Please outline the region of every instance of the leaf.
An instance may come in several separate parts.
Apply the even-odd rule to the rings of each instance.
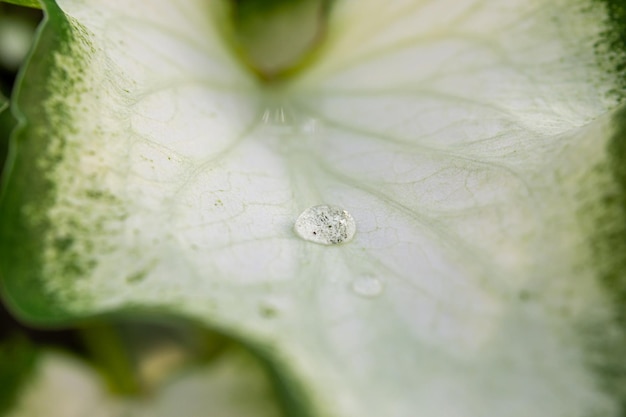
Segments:
[[[14,406],[18,397],[20,388],[26,383],[31,373],[34,366],[36,354],[36,350],[26,338],[20,335],[14,334],[8,337],[3,337],[0,341],[0,357],[3,359],[0,362],[0,386],[2,386],[2,390],[0,390],[0,414],[2,415]]]
[[[5,160],[6,160],[10,134],[15,126],[15,120],[12,116],[9,110],[9,101],[0,94],[0,171],[4,166]]]
[[[624,291],[622,246],[614,246],[624,228],[622,172],[624,123],[618,104],[624,91],[619,72],[623,54],[610,40],[615,28],[602,2],[397,2],[392,5],[374,0],[337,2],[330,14],[325,42],[305,69],[283,86],[261,86],[238,62],[227,45],[230,37],[219,2],[154,0],[149,9],[119,1],[65,0],[47,4],[49,20],[23,78],[17,106],[26,122],[16,137],[12,170],[1,202],[1,260],[6,298],[28,320],[49,325],[101,313],[164,310],[199,319],[246,341],[270,359],[299,406],[298,416],[558,416],[619,415],[625,397],[623,312],[617,306]],[[325,247],[299,238],[292,227],[301,211],[323,203],[346,209],[357,222],[353,241]]]
[[[3,2],[9,3],[21,6],[30,7],[34,8],[41,9],[42,7],[39,1],[40,0],[0,0]]]
[[[32,417],[45,415],[51,417],[81,417],[88,415],[103,417],[124,415],[130,417],[160,417],[180,415],[191,416],[210,415],[214,417],[277,417],[281,415],[273,400],[273,392],[259,365],[243,351],[231,350],[219,358],[215,363],[188,371],[169,381],[151,401],[117,398],[107,393],[104,383],[92,369],[73,357],[50,351],[41,353],[33,380],[26,387],[18,404],[7,417]]]
[[[290,1],[278,0],[243,0],[235,1],[231,11],[232,20],[234,47],[239,53],[241,59],[263,78],[274,82],[297,71],[315,51],[317,46],[323,38],[326,17],[329,6],[329,0],[295,0]]]

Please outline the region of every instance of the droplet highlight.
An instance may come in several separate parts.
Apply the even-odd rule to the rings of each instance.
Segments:
[[[373,276],[362,276],[353,281],[352,286],[352,290],[358,295],[367,298],[372,298],[377,296],[381,294],[383,290],[383,283],[377,278]]]
[[[347,242],[353,238],[356,231],[356,224],[352,216],[345,210],[339,207],[326,205],[318,205],[306,209],[300,215],[295,223],[295,231],[302,239],[316,243],[326,245],[335,245]]]

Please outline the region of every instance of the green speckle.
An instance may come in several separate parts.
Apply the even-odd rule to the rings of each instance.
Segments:
[[[619,312],[620,320],[626,328],[626,107],[622,107],[613,117],[614,132],[607,146],[608,164],[602,169],[606,175],[612,178],[613,183],[604,187],[605,191],[598,204],[600,209],[596,211],[596,237],[594,241],[594,250],[598,266],[601,267],[603,282],[622,310]]]
[[[53,244],[57,251],[60,252],[65,252],[69,250],[72,246],[74,244],[74,240],[71,236],[68,236],[64,237],[58,237],[54,240]]]
[[[88,189],[85,193],[86,197],[90,199],[96,200],[105,198],[105,193],[101,190],[92,189]]]
[[[624,97],[626,86],[626,2],[623,0],[594,0],[594,3],[603,5],[607,13],[606,28],[601,34],[601,39],[595,46],[597,55],[599,59],[615,77],[617,84],[613,94],[620,98]]]
[[[278,313],[277,309],[272,306],[267,305],[263,305],[259,307],[259,312],[262,317],[267,318],[272,318],[277,317]]]
[[[604,195],[598,197],[595,205],[590,204],[584,214],[591,219],[594,226],[591,238],[593,254],[593,267],[597,272],[602,286],[606,291],[606,296],[612,303],[597,308],[609,312],[611,321],[599,327],[593,323],[593,317],[589,317],[590,323],[584,331],[590,349],[589,362],[600,376],[604,389],[621,402],[622,412],[626,414],[626,361],[623,356],[626,351],[626,106],[613,116],[614,131],[607,147],[607,163],[597,169],[597,175],[607,179],[606,183],[598,184],[596,189],[603,191]]]
[[[146,269],[137,272],[126,277],[126,282],[130,284],[133,284],[138,283],[144,280],[147,276],[149,272],[150,271]]]

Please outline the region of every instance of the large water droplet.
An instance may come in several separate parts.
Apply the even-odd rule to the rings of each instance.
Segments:
[[[351,240],[355,234],[356,226],[354,219],[346,210],[338,207],[326,205],[317,205],[309,208],[303,211],[295,222],[295,232],[302,238],[308,241],[326,245],[334,245],[343,243]]]
[[[381,294],[383,290],[383,285],[381,281],[377,278],[373,276],[361,276],[353,281],[352,286],[353,291],[358,295],[369,298],[375,297]]]

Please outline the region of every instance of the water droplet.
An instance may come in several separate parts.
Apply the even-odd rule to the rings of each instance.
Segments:
[[[326,205],[317,205],[309,208],[303,211],[295,222],[295,230],[298,235],[305,240],[326,245],[334,245],[344,243],[352,239],[356,230],[356,225],[352,216],[345,210],[338,207]]]
[[[353,291],[358,295],[369,298],[375,297],[381,294],[383,289],[383,285],[381,281],[377,278],[373,276],[362,276],[353,281],[352,286]]]

